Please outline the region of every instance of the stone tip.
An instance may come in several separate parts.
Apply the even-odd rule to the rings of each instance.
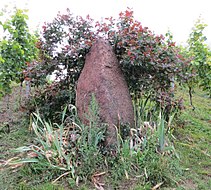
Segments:
[[[97,39],[94,44],[102,43],[109,44],[108,40],[105,40],[105,39],[101,37]]]

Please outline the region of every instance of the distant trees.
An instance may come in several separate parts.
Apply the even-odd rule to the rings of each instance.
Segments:
[[[25,10],[15,9],[13,13],[10,18],[3,22],[3,17],[0,17],[0,28],[1,26],[4,32],[0,42],[0,97],[6,94],[10,93],[11,89],[10,85],[12,81],[21,82],[25,79],[24,73],[27,69],[27,65],[29,65],[37,56],[38,50],[36,46],[37,39],[35,35],[30,33],[28,28],[27,21],[28,17]],[[2,13],[1,16],[3,16],[7,13]]]
[[[184,70],[184,72],[188,73],[188,78],[187,83],[184,84],[187,85],[189,89],[190,102],[194,110],[195,108],[192,101],[192,97],[194,90],[195,87],[201,87],[211,98],[211,50],[206,43],[207,38],[204,34],[204,29],[208,26],[199,18],[194,25],[187,41],[188,42],[187,46],[183,47],[180,47],[181,53],[186,59],[186,60],[190,60],[190,64]]]
[[[203,32],[207,25],[203,23],[201,19],[198,19],[195,24],[189,37],[188,42],[187,52],[188,56],[193,59],[192,60],[190,66],[190,71],[195,74],[195,77],[191,80],[192,84],[196,84],[200,86],[203,90],[207,92],[207,93],[211,98],[211,51],[206,42],[207,39]]]

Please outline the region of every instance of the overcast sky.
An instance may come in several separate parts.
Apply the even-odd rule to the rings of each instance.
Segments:
[[[112,16],[117,17],[119,12],[124,11],[128,7],[132,8],[134,11],[135,18],[141,22],[143,26],[146,26],[157,34],[165,34],[169,30],[173,33],[174,39],[178,44],[183,44],[187,39],[195,22],[200,15],[208,26],[205,33],[208,39],[208,43],[211,47],[211,21],[210,0],[0,0],[0,8],[2,8],[4,4],[8,4],[11,2],[21,8],[25,8],[29,9],[30,27],[34,29],[39,25],[46,21],[51,21],[56,15],[58,11],[64,12],[67,7],[76,15],[86,16],[88,13],[92,18],[100,20],[103,17],[107,17]]]

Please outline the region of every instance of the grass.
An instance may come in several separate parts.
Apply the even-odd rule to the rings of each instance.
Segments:
[[[193,102],[196,109],[193,111],[189,103],[186,89],[180,89],[180,94],[185,98],[186,109],[180,117],[180,121],[182,121],[184,126],[176,129],[175,134],[177,139],[175,142],[175,147],[180,155],[181,160],[181,164],[184,170],[184,175],[181,180],[182,180],[181,187],[177,189],[200,189],[209,190],[211,187],[211,125],[211,99],[206,96],[201,90],[197,90],[194,94],[193,98]]]
[[[179,160],[166,156],[161,157],[153,152],[153,149],[149,148],[139,157],[139,161],[132,160],[135,165],[131,165],[131,158],[128,154],[128,144],[124,144],[120,154],[120,159],[111,159],[107,161],[112,169],[108,170],[103,169],[108,173],[105,175],[103,174],[98,177],[106,184],[104,189],[120,189],[139,190],[150,189],[154,186],[160,186],[160,189],[175,189],[180,190],[197,189],[209,190],[211,186],[211,103],[211,99],[205,96],[203,92],[197,89],[193,97],[193,102],[196,109],[193,111],[189,105],[187,89],[179,89],[178,96],[183,95],[186,108],[179,118],[176,124],[173,135],[175,136],[174,145],[181,160]],[[52,169],[40,170],[43,166],[38,163],[34,163],[21,168],[17,168],[12,170],[8,168],[0,168],[0,189],[5,190],[15,189],[24,190],[54,190],[77,189],[82,190],[94,189],[92,175],[88,175],[88,180],[83,184],[76,188],[75,180],[67,176],[59,180],[58,183],[52,184],[53,181],[64,173]],[[11,126],[11,130],[9,134],[4,131],[0,132],[0,161],[16,156],[18,154],[10,151],[10,150],[32,142],[32,135],[28,129],[28,124],[19,118]],[[91,164],[87,159],[87,170],[92,171]],[[140,168],[139,173],[130,171],[137,170],[137,165]],[[0,108],[5,107],[1,101]],[[179,166],[182,170],[177,170]],[[176,181],[172,183],[172,179]],[[153,185],[153,180],[156,181]],[[151,145],[154,146],[153,141]]]

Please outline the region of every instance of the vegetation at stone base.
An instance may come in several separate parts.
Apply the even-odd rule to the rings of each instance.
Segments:
[[[159,110],[161,104],[167,115],[174,109],[180,108],[181,98],[176,100],[172,95],[174,89],[170,87],[175,80],[185,82],[188,78],[183,71],[190,63],[180,55],[179,50],[175,45],[170,34],[166,34],[166,38],[162,35],[156,35],[150,31],[147,27],[143,27],[140,22],[134,19],[132,10],[128,9],[124,13],[120,13],[118,19],[106,18],[102,23],[96,22],[88,16],[84,18],[72,15],[68,9],[66,14],[59,13],[53,21],[45,24],[43,27],[42,37],[39,43],[41,62],[34,65],[30,71],[31,79],[35,86],[38,86],[34,96],[37,103],[36,105],[32,102],[30,108],[32,111],[37,106],[43,109],[42,114],[49,114],[43,110],[47,108],[52,113],[58,112],[61,113],[64,103],[68,101],[72,104],[75,104],[75,92],[76,84],[85,61],[85,57],[95,40],[100,37],[107,39],[113,47],[127,81],[132,96],[135,102],[142,98],[149,98],[157,104]],[[46,84],[46,78],[45,77],[53,73],[56,75],[56,80],[50,84]],[[60,96],[60,92],[65,92],[63,101],[56,101],[56,95]],[[71,101],[67,97],[67,91],[71,91]],[[40,84],[45,84],[40,90],[39,86]],[[47,117],[52,120],[51,113]],[[53,108],[59,108],[56,110]]]
[[[211,134],[211,127],[210,118],[211,112],[210,108],[211,102],[209,98],[200,90],[196,90],[193,97],[193,101],[196,107],[194,112],[189,104],[189,98],[187,94],[188,89],[178,89],[178,96],[184,95],[186,109],[184,110],[176,123],[171,124],[176,126],[173,128],[174,144],[176,152],[179,156],[179,159],[173,159],[167,155],[165,156],[155,153],[155,141],[157,144],[157,137],[156,139],[152,137],[149,145],[143,153],[144,159],[136,162],[128,156],[128,144],[125,143],[121,152],[120,153],[120,159],[113,159],[107,160],[107,163],[112,163],[109,175],[103,174],[99,177],[106,184],[110,184],[121,189],[151,189],[154,182],[149,180],[143,181],[147,175],[152,177],[151,179],[162,177],[162,179],[166,179],[166,183],[161,185],[161,189],[167,189],[174,188],[179,190],[184,189],[200,189],[209,190],[211,182],[210,158],[211,152],[210,144]],[[68,171],[64,171],[54,168],[55,169],[50,169],[48,164],[47,170],[41,163],[35,163],[33,164],[28,164],[22,167],[12,169],[10,168],[1,167],[0,172],[0,188],[7,189],[62,189],[74,187],[76,182],[70,178],[70,174],[62,177],[58,180],[56,184],[51,184],[52,181]],[[0,147],[1,155],[1,162],[10,158],[17,156],[18,155],[9,151],[12,149],[27,144],[32,144],[39,145],[33,139],[31,132],[26,130],[28,124],[24,129],[20,121],[12,127],[10,134],[5,134],[2,130],[0,142],[5,145]],[[143,163],[140,167],[146,167],[146,175],[143,168],[140,172],[144,172],[144,176],[138,176],[136,167],[132,166],[133,170],[127,170],[129,178],[128,180],[126,177],[125,169],[130,166],[131,162],[136,164],[139,163]],[[88,179],[84,184],[80,184],[79,189],[94,189],[92,181],[92,176],[91,174],[86,178]],[[179,165],[178,176],[177,178],[172,171],[176,171],[171,167]],[[171,186],[167,183],[169,178],[177,180],[177,184],[173,183]],[[100,163],[101,168],[108,169],[108,168],[104,163]],[[101,174],[97,167],[95,173],[93,174]],[[54,132],[59,132],[57,127]],[[47,163],[46,159],[42,162]],[[83,174],[87,175],[86,170]],[[45,171],[40,169],[44,167]],[[167,137],[172,137],[171,135]]]
[[[12,10],[12,15],[6,20],[4,20],[4,15],[6,16],[7,12],[2,12],[0,16],[0,26],[4,31],[2,39],[0,39],[0,66],[1,64],[0,71],[0,97],[11,92],[11,88],[10,86],[12,81],[21,82],[22,85],[23,80],[28,80],[24,73],[26,73],[27,69],[31,62],[33,62],[36,58],[38,51],[36,47],[36,39],[35,35],[31,34],[29,31],[27,23],[28,15],[27,17],[26,11],[19,9]]]
[[[131,129],[131,137],[124,140],[119,134],[118,149],[114,152],[106,152],[110,150],[103,146],[102,147],[105,133],[105,126],[99,127],[99,119],[97,116],[97,106],[93,99],[90,110],[94,115],[90,116],[90,126],[85,126],[77,121],[77,117],[74,115],[76,112],[74,107],[71,108],[73,114],[65,119],[66,110],[63,112],[62,117],[61,124],[52,124],[41,119],[38,114],[34,114],[34,118],[31,125],[36,136],[36,141],[28,146],[20,147],[15,151],[27,153],[9,160],[4,166],[15,166],[29,162],[34,163],[26,167],[26,174],[38,174],[43,175],[48,171],[52,174],[48,177],[54,177],[53,183],[60,181],[60,178],[65,177],[69,180],[68,184],[63,184],[73,188],[81,182],[91,181],[97,189],[104,188],[114,188],[120,186],[119,181],[124,180],[128,180],[131,178],[144,184],[146,183],[152,187],[160,183],[164,186],[175,183],[177,172],[180,172],[178,167],[173,146],[165,134],[164,120],[161,114],[158,119],[157,128],[143,127],[136,129]],[[107,187],[107,180],[110,180],[109,187]],[[121,189],[124,187],[118,187]]]

